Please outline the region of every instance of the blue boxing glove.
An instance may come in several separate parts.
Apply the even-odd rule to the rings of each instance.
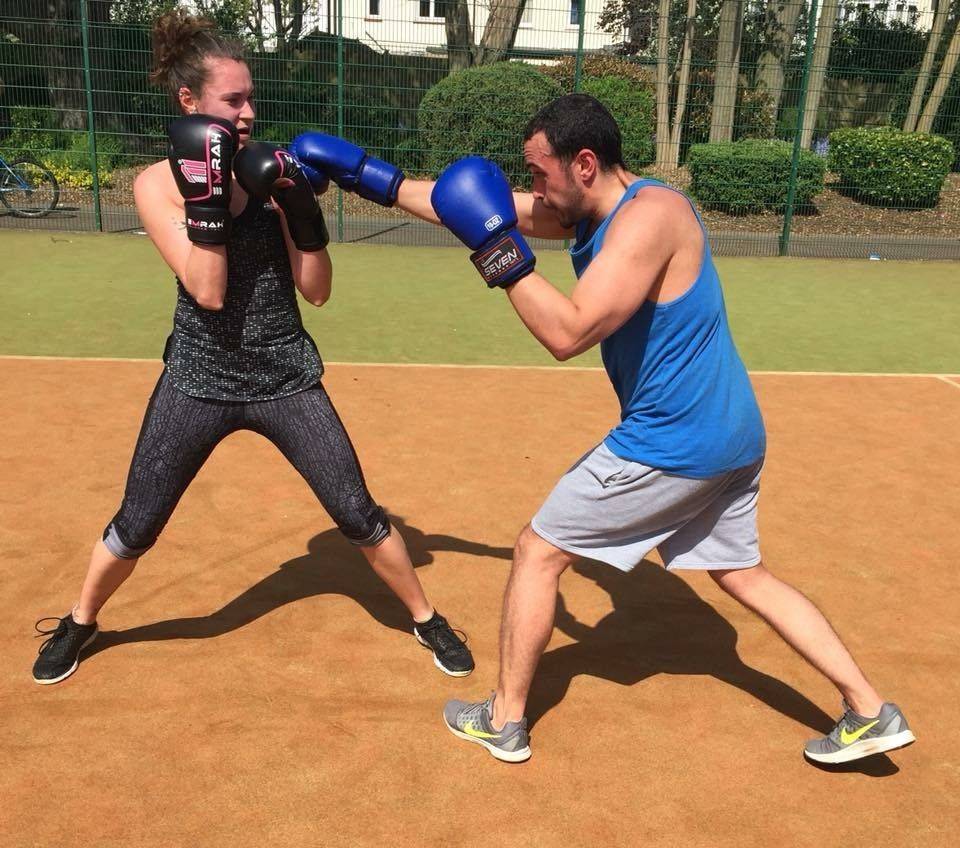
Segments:
[[[404,175],[400,169],[384,161],[368,156],[365,150],[343,139],[318,132],[306,132],[296,137],[290,145],[290,150],[304,166],[304,172],[316,189],[326,173],[341,188],[386,207],[394,206]]]
[[[431,195],[431,203],[442,223],[473,251],[470,258],[489,287],[507,287],[534,271],[536,258],[517,228],[517,216],[511,188],[504,174],[494,162],[478,156],[469,156],[453,162],[439,176]]]

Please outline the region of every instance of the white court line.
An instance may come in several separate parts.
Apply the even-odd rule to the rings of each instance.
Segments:
[[[567,372],[604,372],[604,368],[597,366],[499,365],[495,364],[421,363],[360,362],[323,360],[325,365],[351,367],[404,368],[484,370],[524,370],[560,373]],[[960,374],[936,373],[869,372],[749,370],[750,374],[758,376],[862,377],[879,378],[917,378],[938,379],[960,388],[960,384],[952,381],[960,378]],[[162,363],[160,359],[146,358],[48,356],[42,355],[0,355],[0,360],[70,362]]]

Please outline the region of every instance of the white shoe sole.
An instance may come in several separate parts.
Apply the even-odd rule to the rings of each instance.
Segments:
[[[78,657],[68,671],[58,677],[49,679],[43,679],[33,678],[36,683],[42,685],[50,685],[60,682],[73,674],[77,668],[79,663],[79,654],[94,641],[99,632],[97,628],[83,644],[78,651]]]
[[[859,741],[831,754],[813,754],[804,750],[805,756],[809,759],[820,763],[835,764],[851,761],[900,748],[915,742],[915,736],[909,729],[896,734]]]
[[[465,677],[472,673],[472,669],[464,671],[456,671],[450,670],[444,667],[437,656],[428,643],[423,640],[415,630],[414,634],[418,642],[424,647],[428,648],[432,653],[435,666],[448,676],[457,677]]]
[[[483,739],[471,736],[458,730],[450,725],[444,715],[444,723],[448,728],[452,734],[463,740],[479,744],[484,747],[497,759],[504,762],[516,763],[523,762],[529,759],[531,755],[531,749],[527,746],[517,751],[506,751],[495,746]]]

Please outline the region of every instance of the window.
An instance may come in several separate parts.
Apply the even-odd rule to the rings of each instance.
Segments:
[[[368,15],[372,17],[380,17],[380,0],[368,0]]]
[[[419,17],[424,18],[444,18],[445,14],[446,0],[419,0]]]
[[[570,5],[569,24],[573,26],[579,26],[580,22],[581,8],[581,0],[570,0]]]

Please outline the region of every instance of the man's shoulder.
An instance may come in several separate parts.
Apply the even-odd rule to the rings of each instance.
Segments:
[[[645,185],[638,190],[635,195],[623,204],[611,223],[608,236],[615,239],[634,238],[639,230],[656,238],[699,229],[699,223],[690,202],[684,194],[665,185]]]

